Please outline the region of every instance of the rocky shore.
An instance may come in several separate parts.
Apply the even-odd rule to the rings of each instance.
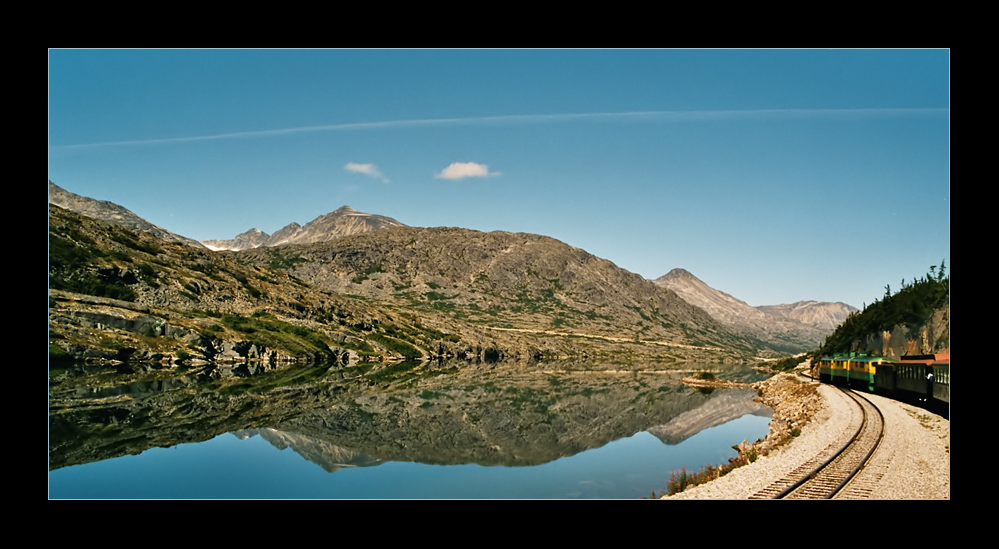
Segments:
[[[746,499],[803,463],[840,436],[848,424],[849,403],[835,388],[806,380],[797,374],[783,373],[753,385],[761,394],[762,402],[775,410],[766,440],[743,444],[740,450],[741,454],[758,456],[752,463],[732,470],[724,476],[662,499]],[[869,395],[885,416],[886,435],[867,472],[881,477],[870,497],[876,499],[950,499],[949,421],[925,410],[876,395]]]

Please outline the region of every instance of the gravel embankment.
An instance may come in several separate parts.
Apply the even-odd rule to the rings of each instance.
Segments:
[[[776,382],[765,389],[765,399],[784,399],[775,409],[775,420],[771,422],[771,434],[767,441],[781,439],[781,431],[788,430],[793,421],[787,419],[785,408],[815,408],[810,419],[802,426],[800,435],[747,466],[736,468],[726,475],[702,485],[696,486],[664,499],[745,499],[780,478],[842,436],[847,425],[850,413],[849,402],[835,388],[819,384],[816,393],[811,395],[803,391],[791,394],[784,388],[789,382]],[[949,421],[922,409],[875,395],[865,395],[880,408],[885,418],[886,434],[881,446],[867,469],[867,473],[882,476],[870,497],[877,499],[949,499]]]

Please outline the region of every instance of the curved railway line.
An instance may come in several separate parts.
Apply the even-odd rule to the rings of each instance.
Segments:
[[[828,499],[836,497],[862,498],[872,490],[871,482],[876,482],[880,475],[857,477],[879,446],[884,435],[884,419],[880,411],[867,399],[852,391],[840,388],[838,393],[845,399],[849,399],[852,411],[850,425],[845,431],[844,437],[829,445],[817,455],[772,484],[752,495],[750,499]]]

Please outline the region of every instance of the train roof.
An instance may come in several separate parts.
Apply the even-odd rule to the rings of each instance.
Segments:
[[[949,364],[949,353],[936,353],[938,354],[916,355],[906,355],[901,357],[900,361],[908,363],[920,363],[929,365],[932,364]]]
[[[871,362],[878,361],[889,361],[894,363],[895,359],[889,357],[869,355],[865,353],[835,353],[831,356],[826,356],[820,357],[819,361],[840,360],[863,361]]]

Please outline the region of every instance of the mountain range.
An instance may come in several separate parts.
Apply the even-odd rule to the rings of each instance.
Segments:
[[[149,222],[123,207],[108,201],[99,200],[78,195],[61,188],[50,180],[48,184],[48,202],[86,216],[123,226],[136,231],[145,232],[164,240],[181,243],[199,248],[203,247],[200,243],[193,239],[181,236],[164,229]]]
[[[703,309],[715,319],[738,332],[758,338],[773,345],[786,347],[788,351],[817,348],[828,335],[852,313],[856,308],[841,302],[834,303],[811,301],[801,301],[797,303],[754,307],[728,294],[712,288],[686,270],[678,268],[652,281],[657,285],[670,289],[686,301]]]
[[[254,228],[243,233],[230,240],[205,240],[200,243],[213,250],[227,250],[236,251],[261,247],[270,247],[288,244],[296,244],[322,242],[346,236],[388,228],[406,226],[394,219],[388,217],[359,212],[345,205],[330,213],[320,216],[303,226],[293,222],[271,235]]]
[[[178,357],[212,360],[269,354],[289,359],[304,354],[485,357],[654,356],[664,360],[745,360],[763,354],[813,349],[845,304],[806,303],[755,308],[709,287],[685,271],[677,269],[654,282],[550,237],[524,233],[482,232],[465,229],[409,227],[393,219],[342,207],[303,226],[293,223],[271,235],[253,229],[230,240],[195,242],[148,223],[120,206],[71,194],[50,182],[50,322],[56,346],[72,356],[122,357],[122,353],[177,361]],[[134,330],[174,337],[155,351],[149,341],[135,337]]]
[[[324,290],[355,296],[404,310],[444,315],[455,319],[506,331],[575,333],[606,338],[644,339],[718,348],[737,347],[748,349],[748,342],[736,339],[705,312],[679,298],[674,292],[660,288],[638,275],[619,268],[611,262],[546,236],[498,231],[486,233],[467,229],[401,227],[369,232],[318,243],[254,249],[232,254],[241,262],[261,267],[291,260],[288,272]]]

